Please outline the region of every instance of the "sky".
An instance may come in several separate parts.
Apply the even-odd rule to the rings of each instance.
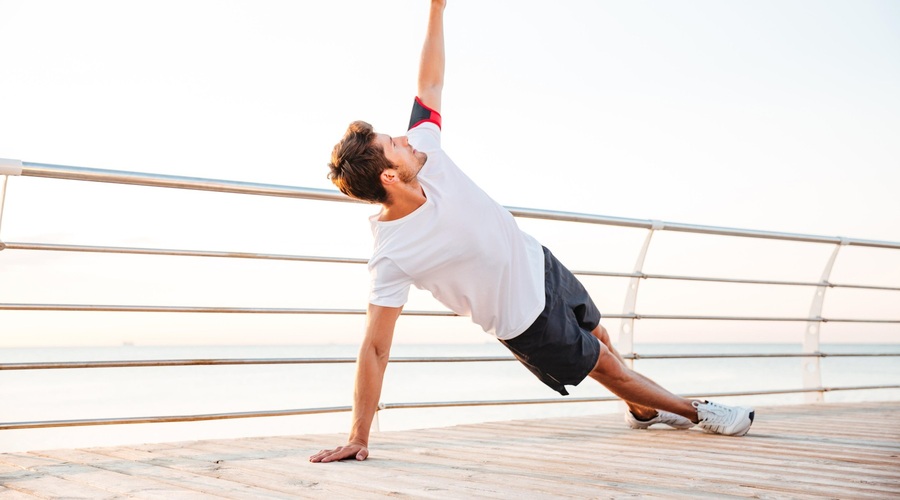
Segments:
[[[504,205],[719,226],[900,241],[900,4],[893,1],[450,1],[445,14],[447,66],[443,99],[444,149],[479,185]],[[423,0],[367,1],[0,1],[0,156],[32,162],[333,189],[325,174],[330,150],[351,120],[364,119],[393,136],[405,132],[429,3]],[[110,245],[368,257],[372,242],[367,220],[375,207],[18,177],[9,179],[0,241]],[[0,253],[0,303],[34,303],[365,308],[367,279],[365,267],[209,259],[118,256],[7,250]],[[362,318],[255,315],[43,313],[0,311],[0,347],[60,345],[302,343],[356,342],[362,332]],[[655,234],[644,272],[819,281],[832,246],[662,233]],[[637,308],[645,313],[807,316],[814,289],[642,282]],[[646,231],[521,220],[522,227],[552,249],[570,268],[631,272]],[[656,341],[753,340],[797,342],[805,325],[645,323],[635,331],[639,338]],[[900,251],[843,247],[831,277],[835,282],[900,285]],[[897,318],[900,292],[828,290],[824,316]],[[405,317],[396,337],[403,342],[481,342],[489,339],[462,319],[432,321]],[[898,326],[825,325],[823,340],[898,341]],[[621,313],[627,280],[587,278],[584,282],[605,313]],[[429,297],[414,293],[408,309],[438,308]]]

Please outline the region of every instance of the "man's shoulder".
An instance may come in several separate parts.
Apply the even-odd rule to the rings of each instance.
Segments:
[[[441,128],[432,122],[422,122],[415,127],[409,130],[406,135],[411,144],[417,149],[426,153],[441,150]]]

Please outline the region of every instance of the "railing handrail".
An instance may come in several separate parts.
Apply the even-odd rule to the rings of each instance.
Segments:
[[[23,161],[21,175],[26,176],[172,188],[318,200],[359,203],[335,190],[331,190],[228,180],[147,173],[37,163]],[[900,242],[883,241],[877,240],[734,228],[640,219],[506,206],[515,217],[598,224],[614,226],[663,230],[727,236],[735,236],[805,242],[842,244],[865,247],[900,249]]]
[[[94,253],[103,253],[164,256],[229,258],[348,264],[368,264],[367,258],[316,256],[236,251],[222,251],[133,247],[86,245],[57,244],[26,242],[0,242],[0,249]],[[629,273],[572,269],[572,273],[579,276],[590,276],[693,281],[772,285],[843,288],[891,291],[900,291],[900,287],[873,285],[826,282],[771,280],[656,274],[633,272]]]
[[[184,313],[271,314],[343,315],[366,315],[366,309],[302,308],[225,307],[219,306],[186,306],[63,304],[7,303],[0,303],[0,310],[35,311],[100,312]],[[900,323],[900,319],[832,318],[819,317],[812,319],[805,317],[757,316],[646,314],[604,314],[604,318],[611,319],[676,320],[745,321],[785,322],[858,323],[889,324]],[[420,310],[410,310],[401,312],[405,316],[460,317],[452,311]]]
[[[125,360],[79,361],[0,363],[0,371],[21,370],[85,369],[100,368],[131,368],[193,366],[229,366],[315,364],[351,364],[358,360],[354,357],[335,357],[331,358],[214,358],[192,359],[149,359]],[[800,358],[815,357],[819,358],[836,357],[900,357],[900,352],[863,352],[841,353],[815,352],[817,353],[704,353],[682,354],[642,354],[636,353],[623,355],[623,359],[646,360],[700,359]],[[389,363],[474,363],[518,361],[514,356],[496,356],[390,357]]]
[[[352,406],[310,408],[182,415],[100,418],[40,421],[6,422],[0,423],[0,431],[68,427],[161,423],[292,416],[346,412],[352,411]],[[445,401],[401,403],[380,403],[378,410],[416,409],[495,406],[612,402],[620,400],[615,396],[598,396],[594,397],[584,397],[521,399],[487,400]],[[679,395],[688,398],[714,398],[755,395],[779,395],[818,392],[849,391],[888,389],[899,389],[900,385],[894,384],[850,386],[825,386],[797,389],[779,389],[747,391],[698,393],[685,393]]]

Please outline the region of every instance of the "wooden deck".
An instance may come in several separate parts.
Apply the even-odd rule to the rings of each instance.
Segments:
[[[741,438],[708,435],[698,431],[655,430],[636,431],[625,428],[619,415],[489,423],[438,429],[374,433],[369,461],[310,464],[306,458],[319,449],[340,444],[344,435],[316,435],[205,441],[72,450],[0,454],[0,499],[67,498],[299,498],[335,496],[343,498],[401,497],[420,498],[614,498],[638,496],[664,498],[698,497],[811,498],[900,498],[900,402],[881,403],[831,404],[757,408],[757,419],[748,436]]]

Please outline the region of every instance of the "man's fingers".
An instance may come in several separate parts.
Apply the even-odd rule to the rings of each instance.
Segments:
[[[358,460],[365,460],[368,456],[368,451],[366,447],[359,445],[349,445],[345,446],[341,446],[331,450],[321,450],[309,458],[310,462],[316,463],[320,462],[324,463],[341,460],[352,457],[354,457]]]
[[[344,447],[339,447],[332,450],[321,450],[317,453],[310,457],[310,462],[327,462],[333,460],[335,456],[339,456],[340,452]]]

